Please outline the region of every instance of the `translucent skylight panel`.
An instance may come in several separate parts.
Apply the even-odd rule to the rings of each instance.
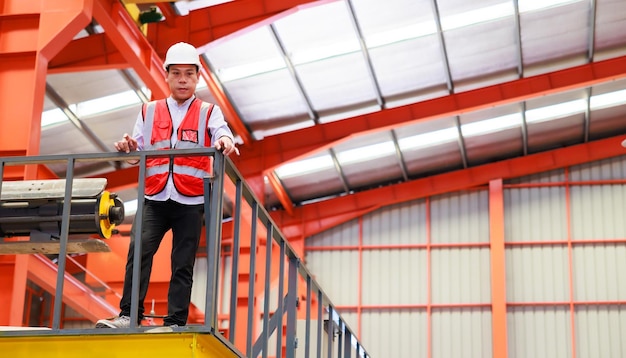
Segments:
[[[501,129],[496,133],[486,132],[480,135],[464,136],[464,145],[469,165],[477,165],[485,163],[504,159],[517,156],[523,154],[523,146],[521,125],[521,121],[517,121],[518,125],[511,125]]]
[[[572,105],[580,108],[576,103],[582,102],[586,102],[587,92],[584,88],[576,90],[533,98],[526,101],[526,111],[532,115],[530,116],[539,116],[532,113],[533,111],[542,113],[551,112],[552,117],[557,116],[571,110]],[[568,104],[564,106],[563,104]]]
[[[234,103],[237,103],[239,113],[245,120],[251,130],[255,133],[255,137],[260,138],[294,129],[294,125],[301,127],[313,125],[307,109],[306,103],[289,72],[285,69],[279,71],[275,71],[264,74],[232,81],[224,84]]]
[[[525,66],[556,60],[573,56],[586,54],[588,48],[590,7],[588,2],[582,1],[538,11],[520,14],[521,37],[523,60]],[[563,64],[567,67],[572,64]]]
[[[512,104],[488,109],[459,116],[463,138],[463,142],[467,157],[468,164],[473,165],[512,156],[523,154],[522,129],[523,120],[520,106],[516,104]]]
[[[463,167],[458,142],[459,136],[453,117],[446,117],[438,119],[423,121],[413,124],[396,128],[395,130],[405,163],[410,176],[426,173],[432,173],[439,172],[444,169],[457,168]]]
[[[441,50],[436,35],[436,27],[431,0],[414,1],[406,0],[381,1],[371,0],[361,0],[352,2],[354,9],[364,40],[369,52],[371,62],[383,96],[387,98],[409,94],[445,83],[445,74],[441,57]]]
[[[341,108],[347,109],[356,105],[361,106],[371,105],[375,100],[375,93],[374,86],[368,73],[367,68],[361,53],[357,52],[301,65],[296,67],[301,80],[315,110],[322,112],[326,110]]]
[[[596,85],[591,88],[592,95],[595,96],[618,92],[623,91],[626,87],[626,79],[621,79],[612,81]],[[626,96],[621,99],[626,101]]]
[[[345,2],[330,2],[317,6],[307,7],[275,22],[275,28],[294,66],[314,110],[323,116],[325,111],[334,112],[339,108],[353,109],[359,106],[369,106],[376,101],[376,92],[360,47],[359,39]]]
[[[322,151],[302,160],[288,163],[276,169],[276,173],[293,200],[297,202],[315,197],[321,197],[338,194],[345,191],[337,170],[328,151]]]
[[[92,116],[101,113],[111,111],[117,109],[140,104],[142,102],[133,90],[126,91],[86,101],[76,104],[73,108],[74,113],[79,117]]]
[[[386,131],[357,136],[339,144],[334,147],[335,152],[338,160],[341,166],[355,163],[379,159],[390,154],[395,154],[395,148],[392,141],[391,132]]]
[[[502,105],[488,108],[482,110],[465,113],[460,115],[461,122],[464,123],[463,130],[465,135],[470,135],[476,132],[476,128],[471,126],[481,126],[485,127],[484,133],[485,132],[489,131],[489,125],[481,125],[478,123],[484,123],[490,120],[495,119],[503,123],[507,122],[517,115],[519,120],[518,125],[521,123],[521,119],[522,103],[511,103],[513,104]],[[494,124],[493,127],[506,127],[506,124]]]
[[[277,168],[275,172],[282,180],[286,180],[290,178],[311,174],[320,171],[329,170],[335,167],[331,157],[328,152],[324,151],[299,160],[286,163]]]
[[[360,44],[347,7],[343,1],[335,1],[316,6],[311,6],[300,10],[275,22],[275,26],[279,36],[284,44],[292,62],[296,65],[305,64],[360,51]]]
[[[432,4],[430,0],[390,0],[386,1],[374,0],[357,0],[352,2],[363,36],[369,49],[430,35],[436,31],[436,27],[432,10]]]
[[[400,162],[397,156],[393,138],[390,131],[381,132],[355,137],[334,147],[338,161],[347,180],[351,188],[361,187],[391,180],[391,178],[402,179],[402,174]],[[376,170],[371,170],[372,166],[372,161],[376,162]]]
[[[263,26],[258,28],[248,30],[215,42],[206,48],[205,54],[213,69],[222,83],[240,79],[279,70],[286,68],[286,64],[276,44],[268,27]]]
[[[57,107],[56,108],[50,109],[43,112],[41,118],[41,127],[45,127],[65,122],[69,120],[67,116],[64,111]]]

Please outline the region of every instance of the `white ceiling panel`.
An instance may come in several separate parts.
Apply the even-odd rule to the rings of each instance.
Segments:
[[[562,147],[579,143],[584,140],[585,134],[585,117],[584,113],[580,113],[571,115],[548,121],[527,124],[528,142],[528,152],[533,153]]]
[[[225,85],[232,101],[239,104],[238,109],[239,113],[245,120],[251,130],[255,133],[255,137],[260,138],[294,129],[294,127],[282,129],[286,126],[306,127],[314,124],[310,117],[306,103],[289,73],[286,69],[282,69],[230,82]]]
[[[335,1],[316,6],[311,6],[277,20],[274,24],[281,40],[284,44],[295,65],[306,63],[342,54],[360,50],[359,40],[349,12],[345,2],[341,1]]]
[[[46,80],[65,101],[69,105],[107,96],[130,90],[132,89],[118,71],[114,70],[104,70],[100,71],[86,71],[79,74],[73,73],[52,74],[48,75]]]
[[[297,66],[296,68],[298,72],[315,110],[322,111],[335,108],[348,107],[357,104],[370,104],[376,101],[375,90],[371,78],[368,74],[366,66],[361,53],[357,52]]]
[[[344,186],[338,173],[337,168],[333,165],[328,151],[324,151],[310,158],[308,160],[322,159],[329,164],[319,168],[310,172],[291,177],[285,177],[281,178],[282,183],[286,189],[291,198],[295,202],[300,202],[308,200],[312,198],[320,198],[345,192]],[[314,192],[314,196],[310,195]]]
[[[343,174],[344,174],[349,188],[358,188],[370,186],[385,182],[392,178],[399,180],[403,180],[402,164],[396,152],[396,146],[391,131],[360,136],[351,140],[340,144],[335,147],[335,152]]]
[[[590,7],[588,1],[576,1],[569,4],[538,11],[520,13],[521,38],[523,62],[527,66],[576,55],[586,54],[589,47],[589,39]]]
[[[446,117],[441,119],[419,122],[414,124],[396,128],[395,131],[402,153],[409,177],[418,177],[429,174],[441,172],[447,170],[463,168],[463,163],[460,150],[458,130],[455,123],[455,119],[450,117]]]
[[[408,93],[415,93],[443,86],[446,84],[446,71],[442,57],[441,47],[435,34],[418,38],[406,40],[374,48],[369,50],[371,60],[383,97],[393,97]]]
[[[452,80],[461,81],[513,69],[517,67],[517,45],[515,39],[513,16],[503,19],[447,31],[444,34]]]
[[[473,136],[464,136],[464,144],[467,155],[467,161],[468,165],[472,166],[500,160],[507,158],[516,157],[523,154],[523,140],[521,126],[518,126],[493,133]]]
[[[595,44],[596,50],[598,52],[606,49],[610,49],[616,47],[620,47],[624,50],[624,34],[626,34],[626,1],[620,0],[596,0]]]

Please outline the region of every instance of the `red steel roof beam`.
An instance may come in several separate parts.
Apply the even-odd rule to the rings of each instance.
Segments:
[[[116,0],[94,0],[94,17],[103,28],[107,37],[113,42],[115,46],[121,53],[124,58],[137,73],[140,78],[152,92],[153,98],[162,98],[167,97],[170,93],[169,89],[165,81],[166,74],[163,68],[163,61],[159,57],[122,4],[122,3]]]
[[[100,33],[76,39],[71,42],[60,51],[50,62],[48,66],[48,74],[62,73],[91,71],[117,69],[125,69],[131,66],[118,49],[113,41],[104,33]]]

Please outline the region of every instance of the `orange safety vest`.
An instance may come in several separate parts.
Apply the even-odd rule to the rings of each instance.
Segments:
[[[142,112],[144,123],[143,133],[144,137],[144,150],[162,150],[210,147],[211,143],[210,135],[207,126],[214,105],[194,98],[177,131],[177,143],[173,148],[170,141],[173,130],[173,124],[166,100],[158,100],[143,104]],[[209,176],[211,172],[211,161],[209,156],[176,156],[172,162],[169,157],[147,157],[146,162],[145,195],[154,195],[162,191],[165,187],[169,176],[172,175],[174,185],[179,193],[186,196],[202,196],[204,192],[203,178]]]

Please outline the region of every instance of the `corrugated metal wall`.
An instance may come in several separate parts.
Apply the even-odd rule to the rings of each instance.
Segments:
[[[506,332],[508,357],[570,357],[611,358],[626,357],[626,158],[622,157],[505,181],[503,186],[504,252],[506,287],[492,287],[492,254],[490,246],[490,188],[450,193],[387,207],[307,239],[305,248],[307,265],[373,357],[493,357],[493,338],[498,332]],[[492,327],[492,290],[506,292],[506,327]]]

